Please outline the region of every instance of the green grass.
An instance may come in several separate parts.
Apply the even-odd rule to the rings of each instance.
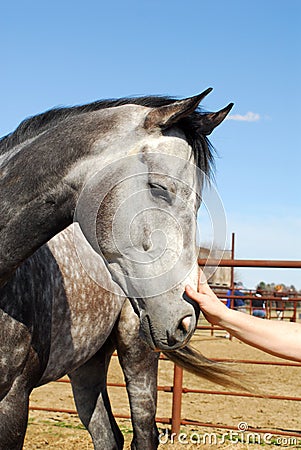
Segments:
[[[55,427],[60,428],[73,429],[86,430],[86,428],[81,423],[75,424],[74,424],[60,420],[55,421],[43,420],[30,417],[28,421],[28,425],[45,425],[49,427]],[[119,427],[122,433],[125,435],[129,434],[133,434],[133,431],[131,427],[124,424],[119,424]]]
[[[81,423],[77,424],[73,424],[68,422],[60,421],[52,422],[54,421],[44,420],[38,420],[34,418],[29,418],[28,423],[28,425],[41,425],[41,424],[53,427],[65,428],[74,429],[79,429],[86,430],[86,429]]]

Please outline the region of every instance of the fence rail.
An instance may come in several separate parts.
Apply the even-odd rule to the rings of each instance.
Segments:
[[[237,267],[244,268],[242,267],[251,268],[276,268],[293,269],[293,268],[297,269],[301,267],[301,261],[295,260],[262,260],[228,259],[198,259],[199,266],[206,266],[233,267]]]

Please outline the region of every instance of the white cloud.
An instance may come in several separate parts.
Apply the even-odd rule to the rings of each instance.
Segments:
[[[236,114],[237,115],[232,115],[228,116],[228,120],[242,121],[251,122],[255,122],[260,120],[260,115],[257,113],[252,112],[248,112],[244,115]]]

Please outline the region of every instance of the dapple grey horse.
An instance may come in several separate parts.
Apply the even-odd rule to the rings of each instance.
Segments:
[[[76,405],[80,418],[92,437],[95,449],[122,449],[123,438],[112,413],[107,392],[106,381],[108,367],[112,353],[117,347],[119,360],[124,373],[129,397],[134,435],[131,448],[141,450],[156,449],[158,445],[158,435],[155,420],[157,393],[157,370],[159,353],[152,350],[139,336],[139,320],[130,302],[123,297],[107,290],[94,281],[86,271],[77,255],[73,227],[69,227],[40,249],[17,270],[15,276],[3,287],[2,300],[2,313],[7,315],[6,325],[2,330],[1,364],[0,450],[21,448],[27,426],[28,400],[32,389],[68,374],[71,380]],[[210,362],[189,348],[185,347],[165,354],[171,359],[193,372],[217,382],[227,384],[232,373],[222,366]],[[109,285],[112,281],[101,257],[92,250],[75,223],[77,239],[82,239],[82,253],[91,274],[99,272]],[[8,297],[12,291],[16,300],[13,305]]]
[[[105,395],[99,397],[96,386],[82,388],[82,373],[95,368],[98,361],[106,368],[106,360],[98,351],[109,336],[123,303],[115,300],[120,288],[129,298],[139,320],[140,335],[151,348],[167,351],[178,349],[186,344],[194,331],[197,316],[194,307],[182,296],[184,284],[190,279],[196,280],[195,220],[200,200],[197,195],[203,180],[196,167],[208,173],[212,157],[206,136],[225,118],[232,105],[217,113],[201,113],[194,110],[208,90],[199,96],[181,101],[161,98],[124,99],[50,111],[23,122],[15,132],[0,141],[1,196],[0,247],[1,356],[0,360],[1,430],[3,448],[17,449],[22,447],[27,418],[28,396],[33,387],[67,373],[71,374],[75,397],[79,398],[89,391],[90,402],[77,403],[82,420],[89,428],[96,448],[104,448],[99,440],[105,433],[93,414],[95,405],[105,409]],[[47,247],[43,247],[33,254],[45,242],[70,224],[75,217],[91,247],[102,257],[108,271],[95,269],[96,265],[90,265],[82,239],[77,240],[75,247],[85,269],[103,291],[103,285],[110,291],[92,318],[82,313],[90,308],[90,298],[81,286],[85,284],[82,276],[69,277],[70,286],[77,286],[82,294],[82,302],[70,309],[67,297],[78,298],[72,290],[68,294],[64,283],[69,279],[57,275],[62,269]],[[181,251],[166,241],[166,235],[153,238],[162,225],[173,239],[181,237]],[[120,435],[114,424],[112,437],[108,437],[108,448],[120,448]],[[94,321],[101,334],[94,339],[86,330]],[[62,332],[67,346],[61,346]],[[162,211],[168,220],[162,220]],[[100,291],[94,298],[102,296]],[[87,344],[83,350],[84,338]]]

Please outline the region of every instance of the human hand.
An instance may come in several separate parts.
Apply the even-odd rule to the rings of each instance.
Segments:
[[[219,324],[223,319],[225,314],[227,313],[228,309],[217,297],[214,293],[209,286],[206,281],[201,281],[202,277],[200,275],[198,286],[198,292],[196,291],[189,285],[185,286],[185,291],[189,298],[197,302],[201,309],[204,315],[209,322],[213,324]]]

